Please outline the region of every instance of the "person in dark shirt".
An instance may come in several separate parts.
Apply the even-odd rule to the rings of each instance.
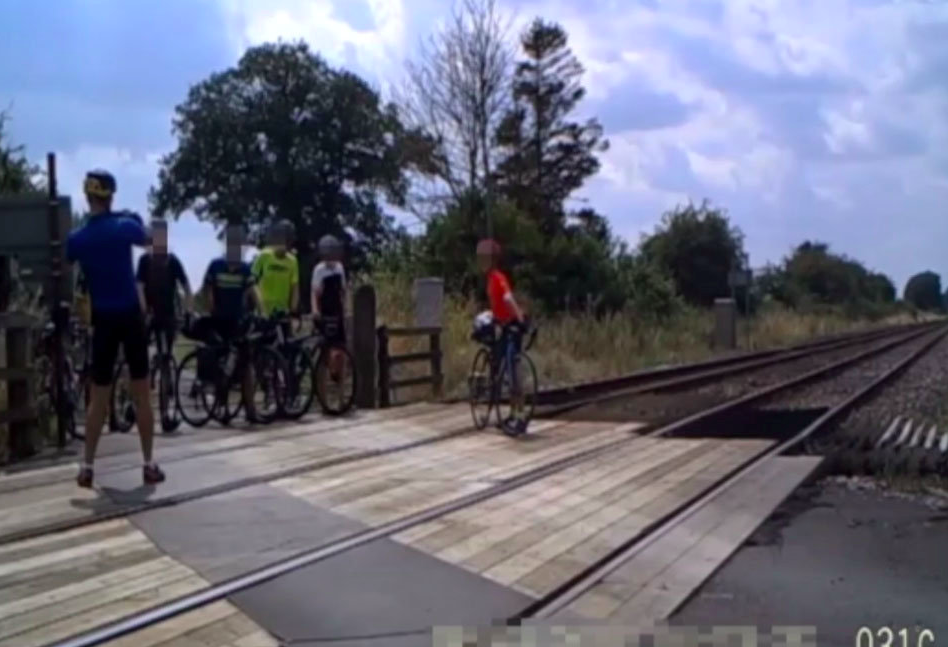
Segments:
[[[94,170],[87,174],[84,186],[91,216],[84,226],[69,235],[66,246],[67,260],[80,264],[90,294],[92,327],[92,386],[91,401],[87,412],[84,462],[76,480],[79,487],[92,488],[94,458],[107,411],[110,392],[119,346],[123,348],[131,379],[131,390],[144,460],[143,479],[146,484],[160,483],[166,478],[152,457],[154,424],[149,394],[147,337],[142,309],[136,285],[132,256],[132,246],[146,246],[150,238],[139,215],[126,212],[112,212],[112,199],[116,189],[115,178],[108,171]]]
[[[136,277],[150,322],[150,333],[154,334],[159,353],[170,352],[174,345],[177,332],[178,299],[179,287],[184,296],[184,308],[187,313],[191,310],[191,294],[190,285],[182,265],[178,257],[167,250],[167,221],[155,219],[152,223],[152,243],[151,252],[143,254],[139,261]]]
[[[237,332],[239,324],[247,313],[247,303],[250,303],[255,311],[260,304],[254,285],[254,278],[249,264],[242,259],[244,233],[241,225],[229,225],[226,232],[226,253],[224,257],[213,260],[208,266],[203,283],[203,288],[208,298],[212,329],[225,340],[232,339]]]
[[[342,245],[339,240],[329,234],[319,240],[319,252],[323,260],[314,267],[311,279],[311,303],[314,320],[314,327],[321,332],[330,348],[330,373],[334,380],[339,380],[344,356],[337,349],[346,345],[345,319],[346,277],[342,262]]]

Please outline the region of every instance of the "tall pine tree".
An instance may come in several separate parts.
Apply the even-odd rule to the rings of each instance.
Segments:
[[[565,200],[600,168],[596,153],[606,150],[608,144],[598,121],[592,118],[583,124],[568,121],[568,117],[585,95],[585,89],[579,84],[584,69],[568,47],[568,36],[560,26],[537,18],[520,38],[524,59],[518,64],[512,89],[514,105],[497,128],[496,139],[505,154],[497,168],[498,190],[533,219],[547,237],[564,231],[566,227]]]

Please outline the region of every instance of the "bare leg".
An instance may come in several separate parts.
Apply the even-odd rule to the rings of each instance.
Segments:
[[[103,386],[92,384],[90,401],[86,416],[85,445],[85,466],[92,466],[97,452],[97,448],[107,414],[111,389],[111,385]]]
[[[136,421],[138,428],[143,458],[146,465],[151,464],[153,456],[154,430],[154,415],[151,407],[149,378],[138,380],[133,380],[129,383],[136,414]]]

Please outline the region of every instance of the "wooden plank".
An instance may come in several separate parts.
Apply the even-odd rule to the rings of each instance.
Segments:
[[[6,410],[0,411],[0,424],[4,424],[13,423],[34,421],[37,417],[37,412],[34,406],[22,406],[12,410]]]
[[[665,619],[727,559],[772,512],[821,462],[821,456],[772,457],[692,514],[667,531],[587,594],[597,596],[593,602],[580,598],[569,607],[571,611],[626,624],[650,623]]]
[[[29,632],[67,618],[93,611],[99,607],[127,599],[134,599],[147,593],[187,580],[194,582],[196,575],[192,570],[170,558],[155,561],[161,563],[156,571],[153,563],[137,570],[133,569],[124,573],[128,577],[116,579],[114,572],[108,586],[102,585],[98,590],[92,589],[95,593],[75,594],[67,593],[63,598],[47,601],[54,593],[44,596],[34,596],[27,609],[16,614],[5,616],[0,626],[0,641],[5,638]],[[109,579],[105,576],[100,581]]]
[[[437,378],[431,375],[419,377],[409,378],[398,380],[391,380],[389,385],[391,389],[402,388],[433,384]]]
[[[149,627],[141,631],[104,643],[102,647],[154,647],[158,645],[164,645],[179,636],[185,635],[190,631],[206,626],[239,612],[233,605],[225,600],[216,602],[191,612],[185,613],[158,624]]]
[[[436,355],[429,351],[427,352],[423,352],[409,353],[398,355],[389,356],[389,361],[390,365],[394,365],[425,361],[429,361]]]
[[[38,647],[116,620],[205,587],[207,583],[196,574],[158,587],[139,592],[135,595],[101,605],[77,614],[55,619],[31,630],[0,639],[0,647]]]
[[[440,334],[442,329],[438,327],[385,327],[389,337],[423,336],[429,336],[433,334]]]

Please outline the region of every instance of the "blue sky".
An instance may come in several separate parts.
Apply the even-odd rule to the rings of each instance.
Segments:
[[[898,0],[502,0],[501,6],[519,26],[538,14],[567,28],[573,49],[585,66],[588,97],[580,111],[601,118],[611,143],[600,172],[576,195],[608,216],[617,232],[633,242],[656,225],[662,211],[678,203],[706,198],[726,208],[745,233],[753,267],[777,260],[804,238],[819,239],[893,277],[900,290],[911,273],[927,269],[948,274],[948,3]],[[100,165],[114,170],[120,184],[119,205],[143,211],[160,155],[172,149],[171,114],[192,83],[235,63],[246,46],[273,40],[304,38],[332,63],[347,66],[384,90],[401,76],[404,61],[447,14],[447,0],[54,0],[44,3],[13,0],[5,5],[0,52],[0,105],[12,107],[11,135],[39,162],[50,149],[58,154],[61,190],[77,197],[83,171]],[[209,227],[187,217],[172,227],[171,241],[195,281],[218,248]]]

